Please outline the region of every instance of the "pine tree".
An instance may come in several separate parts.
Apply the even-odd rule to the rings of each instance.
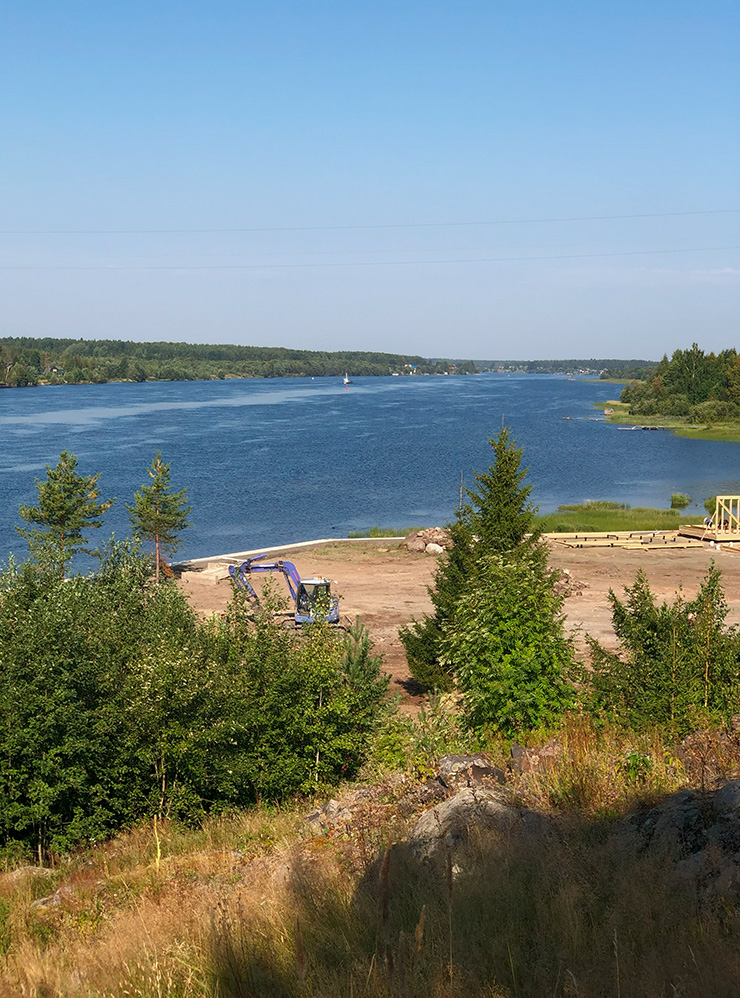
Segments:
[[[531,565],[546,571],[546,550],[540,542],[540,531],[534,525],[535,508],[528,502],[532,486],[525,484],[527,469],[521,468],[522,450],[517,448],[508,428],[504,426],[496,438],[488,438],[496,459],[485,472],[475,472],[476,488],[467,491],[468,502],[460,504],[455,521],[447,526],[454,545],[440,561],[429,593],[435,613],[400,630],[399,635],[405,648],[411,674],[422,684],[440,689],[449,689],[452,681],[450,665],[441,660],[441,642],[445,627],[452,618],[459,599],[474,584],[482,556],[494,553],[515,557],[526,556]]]
[[[163,462],[161,452],[158,452],[148,470],[148,474],[152,481],[151,485],[144,485],[135,493],[133,506],[126,504],[135,536],[140,539],[152,541],[155,547],[155,571],[156,583],[160,582],[160,560],[161,552],[173,553],[181,544],[179,534],[190,525],[187,518],[192,507],[187,505],[187,487],[178,492],[171,492],[170,479],[170,465]]]
[[[82,531],[99,528],[102,524],[102,517],[114,500],[100,502],[99,475],[81,476],[76,473],[77,460],[74,454],[65,450],[61,452],[56,468],[46,467],[47,477],[45,481],[37,480],[38,506],[20,505],[19,514],[29,527],[16,529],[28,542],[32,557],[40,564],[47,565],[59,571],[64,579],[67,565],[76,552],[91,553],[85,546],[88,540]]]

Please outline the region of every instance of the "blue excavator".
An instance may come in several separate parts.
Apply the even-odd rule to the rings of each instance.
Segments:
[[[245,560],[239,567],[229,566],[229,573],[236,586],[244,590],[250,602],[257,606],[259,602],[258,596],[251,582],[251,574],[256,573],[278,572],[284,576],[295,608],[294,619],[296,626],[322,620],[331,624],[339,624],[339,599],[331,595],[329,579],[319,576],[302,579],[295,565],[289,561],[281,560],[270,562],[262,561],[267,557],[266,553]]]

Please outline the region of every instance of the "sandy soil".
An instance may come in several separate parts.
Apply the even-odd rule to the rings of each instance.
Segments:
[[[436,565],[436,557],[405,552],[378,542],[378,546],[331,545],[283,555],[294,560],[303,576],[319,574],[332,579],[332,591],[341,597],[340,610],[344,621],[360,617],[370,631],[377,650],[384,654],[386,670],[392,675],[392,689],[401,694],[402,701],[411,712],[417,710],[422,700],[409,673],[397,628],[431,609],[427,591]],[[623,596],[623,587],[632,584],[639,568],[644,569],[655,595],[670,600],[680,587],[689,598],[694,595],[713,558],[722,571],[724,588],[730,609],[727,622],[740,623],[740,549],[691,548],[680,550],[628,550],[617,548],[573,549],[551,542],[551,566],[569,570],[573,579],[587,587],[565,600],[568,630],[574,633],[578,647],[583,649],[585,632],[607,645],[616,647],[607,596],[610,587]],[[223,612],[230,596],[230,586],[222,571],[185,572],[180,583],[195,607],[204,614]]]

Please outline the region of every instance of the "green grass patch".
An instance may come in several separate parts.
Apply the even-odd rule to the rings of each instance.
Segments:
[[[689,423],[686,418],[656,415],[652,416],[630,414],[628,404],[613,399],[606,402],[592,402],[593,407],[600,410],[613,409],[612,413],[606,415],[606,422],[629,426],[657,426],[670,430],[679,436],[690,439],[725,442],[740,442],[740,424],[729,424],[699,425]]]
[[[668,530],[675,529],[682,523],[702,522],[702,514],[698,512],[686,513],[676,510],[667,510],[645,507],[632,508],[627,505],[606,501],[595,501],[577,505],[561,505],[555,512],[537,517],[537,523],[545,533],[637,531],[642,530]]]
[[[375,526],[364,530],[351,531],[347,534],[348,538],[374,538],[397,537],[404,537],[412,531],[419,531],[425,529],[425,527],[419,526],[412,526],[401,528]]]
[[[694,427],[681,427],[675,428],[674,432],[679,436],[691,439],[725,442],[740,442],[740,425],[717,425],[700,428]]]

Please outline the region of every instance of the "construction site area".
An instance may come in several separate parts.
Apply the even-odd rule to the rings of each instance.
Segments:
[[[740,531],[696,527],[696,532],[658,531],[547,535],[551,567],[562,573],[559,588],[563,595],[566,626],[581,653],[586,654],[586,635],[590,635],[608,647],[616,648],[608,596],[610,588],[622,597],[624,587],[632,585],[637,572],[642,568],[657,599],[671,601],[679,589],[691,599],[713,561],[722,573],[722,581],[729,608],[727,623],[740,625]],[[439,554],[409,551],[402,545],[403,538],[312,541],[269,550],[269,559],[291,559],[304,577],[329,579],[332,594],[339,597],[339,616],[346,624],[359,617],[368,628],[377,650],[384,655],[385,669],[391,676],[391,689],[399,694],[404,708],[414,712],[422,702],[422,695],[409,673],[398,629],[431,610],[428,588],[432,581]],[[260,552],[239,552],[191,562],[181,574],[180,583],[195,608],[204,615],[223,613],[233,593],[229,566],[237,567],[245,558]],[[254,580],[258,592],[269,575]],[[736,506],[731,527],[739,526]],[[281,592],[281,579],[272,583]]]

